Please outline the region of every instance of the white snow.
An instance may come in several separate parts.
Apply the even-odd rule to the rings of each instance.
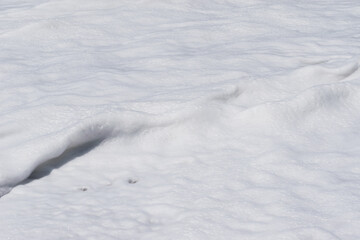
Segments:
[[[360,2],[355,0],[323,0],[319,1],[263,0],[244,1],[226,0],[101,0],[2,0],[0,7],[0,239],[22,240],[27,239],[157,239],[215,239],[274,239],[359,240],[360,234]]]

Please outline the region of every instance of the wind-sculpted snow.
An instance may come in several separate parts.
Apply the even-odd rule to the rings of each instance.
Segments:
[[[359,45],[360,7],[358,1],[234,1],[202,0],[190,1],[35,0],[2,1],[0,10],[0,239],[132,239],[322,239],[327,240],[350,239],[357,240],[360,236],[360,157],[360,49]]]
[[[142,123],[133,117],[133,121],[127,122],[122,121],[115,116],[109,115],[108,118],[104,117],[97,119],[87,119],[80,123],[57,132],[38,137],[37,139],[32,139],[21,144],[21,146],[16,146],[8,150],[10,152],[9,156],[2,156],[2,166],[0,186],[4,189],[8,189],[27,178],[38,166],[58,157],[66,151],[92,142],[107,140],[117,136],[119,137],[124,136],[134,135],[138,133],[154,126],[146,126],[151,122],[146,122]],[[160,120],[157,124],[161,124]]]

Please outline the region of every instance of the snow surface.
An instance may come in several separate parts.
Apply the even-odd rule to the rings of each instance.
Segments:
[[[360,239],[360,2],[356,0],[297,0],[253,0],[249,1],[209,0],[2,0],[0,6],[0,194],[0,239],[125,239],[202,239],[314,239],[319,240]]]

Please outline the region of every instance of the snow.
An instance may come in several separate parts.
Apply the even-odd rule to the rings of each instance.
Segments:
[[[178,0],[97,1],[93,0],[3,0],[0,8],[0,239],[188,239],[318,239],[331,240],[360,238],[360,78],[360,2],[353,0],[292,1]]]

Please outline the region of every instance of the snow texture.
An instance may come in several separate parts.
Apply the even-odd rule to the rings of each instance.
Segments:
[[[228,0],[101,0],[2,0],[0,7],[0,239],[80,239],[203,240],[274,239],[360,240],[360,2],[356,0],[323,0],[319,1],[265,0],[242,1]]]

